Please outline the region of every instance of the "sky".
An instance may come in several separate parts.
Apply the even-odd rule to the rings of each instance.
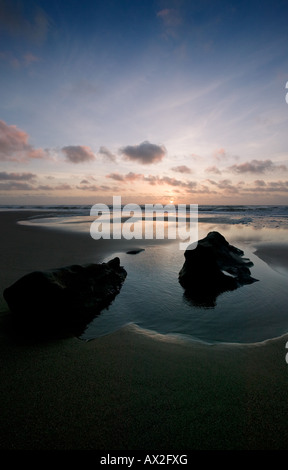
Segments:
[[[288,204],[288,0],[234,1],[214,0],[0,0],[0,204],[81,204],[112,203],[112,196],[121,196],[123,203],[248,204]]]

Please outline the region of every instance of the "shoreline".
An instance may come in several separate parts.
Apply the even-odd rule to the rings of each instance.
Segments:
[[[115,332],[87,342],[74,338],[30,343],[18,340],[7,332],[6,323],[9,313],[2,302],[0,320],[0,353],[1,357],[0,450],[149,450],[153,451],[234,450],[288,450],[287,404],[288,368],[286,361],[288,334],[258,343],[207,344],[202,342],[180,340],[141,329],[131,324]],[[122,241],[89,241],[80,234],[67,233],[16,224],[19,214],[0,213],[2,221],[0,240],[2,261],[1,289],[32,269],[40,269],[89,261],[97,262],[116,251],[126,249]]]

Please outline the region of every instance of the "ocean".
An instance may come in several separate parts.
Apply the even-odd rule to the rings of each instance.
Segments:
[[[257,255],[257,248],[271,244],[284,247],[287,242],[288,226],[288,206],[248,205],[234,206],[230,205],[198,206],[198,220],[197,233],[198,239],[204,238],[210,231],[219,231],[228,242],[244,251],[244,257],[252,260],[251,274],[258,282],[243,286],[233,291],[225,292],[218,296],[214,305],[195,305],[188,300],[178,280],[178,274],[184,262],[184,251],[179,248],[179,239],[164,240],[161,244],[152,240],[142,245],[141,239],[137,240],[140,249],[144,249],[133,256],[124,251],[115,253],[103,262],[117,255],[128,274],[119,294],[111,305],[91,322],[81,336],[82,340],[88,340],[111,333],[128,324],[134,324],[143,329],[162,335],[209,343],[254,343],[279,336],[288,332],[287,299],[287,279],[288,273],[282,263],[268,263]],[[62,206],[51,205],[47,206],[1,206],[0,210],[35,210],[39,214],[19,223],[44,226],[48,228],[83,232],[90,236],[91,225],[96,218],[90,215],[91,206],[85,205]],[[45,217],[38,217],[42,209]],[[112,207],[108,205],[107,218]],[[287,247],[283,252],[283,257],[287,255]],[[147,223],[153,223],[152,219]]]

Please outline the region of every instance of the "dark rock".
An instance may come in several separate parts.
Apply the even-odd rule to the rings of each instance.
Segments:
[[[139,253],[143,251],[145,251],[145,249],[142,249],[141,248],[132,250],[126,252],[126,254],[130,254],[134,255]]]
[[[185,252],[185,261],[183,266],[179,273],[179,281],[181,285],[185,290],[185,299],[194,305],[200,306],[211,307],[216,306],[216,299],[218,295],[224,292],[233,290],[245,284],[253,283],[257,280],[252,278],[249,267],[254,266],[250,260],[243,258],[244,252],[228,243],[224,237],[218,232],[210,232],[206,237],[199,241],[195,249],[187,249]]]
[[[86,266],[75,265],[44,272],[37,271],[26,275],[5,290],[3,294],[13,316],[14,322],[27,332],[33,332],[32,334],[60,336],[64,333],[80,336],[89,322],[111,303],[119,292],[126,277],[127,273],[124,268],[120,266],[120,258],[115,258],[106,263],[84,265]]]

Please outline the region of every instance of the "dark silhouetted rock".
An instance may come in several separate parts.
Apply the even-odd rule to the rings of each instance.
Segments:
[[[25,330],[34,334],[60,336],[64,333],[76,335],[81,335],[88,323],[112,302],[120,290],[127,274],[124,268],[120,266],[120,258],[115,258],[106,263],[84,265],[86,266],[75,265],[44,272],[36,271],[24,276],[6,289],[3,294],[17,325]]]
[[[139,253],[146,250],[142,248],[140,248],[138,249],[130,250],[126,252],[126,254],[130,254],[134,255]]]
[[[217,296],[223,292],[233,290],[245,284],[250,284],[256,281],[251,275],[249,267],[254,265],[249,259],[243,258],[244,252],[228,243],[224,237],[218,232],[210,232],[206,237],[199,241],[195,249],[187,249],[184,254],[185,258],[185,262],[179,274],[179,281],[181,285],[185,290],[185,299],[194,305],[199,306],[211,307],[215,306]]]

